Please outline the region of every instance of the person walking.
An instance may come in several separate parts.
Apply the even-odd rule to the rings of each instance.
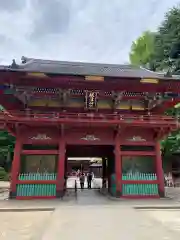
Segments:
[[[88,189],[91,189],[92,177],[92,173],[90,171],[87,175],[87,176]]]
[[[80,185],[81,189],[84,189],[85,176],[84,173],[81,173],[80,176]]]

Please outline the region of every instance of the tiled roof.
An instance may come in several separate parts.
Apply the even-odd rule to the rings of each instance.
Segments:
[[[80,75],[84,76],[89,75],[101,76],[116,77],[139,78],[157,78],[160,76],[156,73],[136,66],[129,65],[107,64],[103,64],[75,62],[57,61],[28,58],[22,58],[25,59],[26,63],[18,65],[17,64],[17,68],[11,67],[12,70],[22,71],[33,72],[39,72],[56,74],[73,75]]]

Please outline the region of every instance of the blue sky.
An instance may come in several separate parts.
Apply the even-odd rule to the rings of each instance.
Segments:
[[[130,49],[132,41],[136,39],[144,30],[150,30],[154,31],[162,21],[166,11],[173,6],[178,4],[180,0],[5,0],[0,0],[0,63],[10,63],[13,58],[19,59],[23,55],[29,57],[50,59],[76,61],[115,63],[127,63]]]

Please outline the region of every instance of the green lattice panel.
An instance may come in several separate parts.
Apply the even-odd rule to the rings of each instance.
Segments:
[[[17,187],[17,196],[29,197],[30,196],[55,196],[56,194],[56,184],[18,184]]]
[[[19,180],[56,180],[56,174],[54,173],[44,173],[46,174],[42,173],[44,174],[38,173],[21,173],[23,174],[19,174]]]

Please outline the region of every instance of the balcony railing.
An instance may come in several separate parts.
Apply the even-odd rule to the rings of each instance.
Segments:
[[[112,123],[116,124],[121,123],[146,123],[157,124],[155,123],[161,124],[174,125],[178,125],[179,121],[179,119],[171,116],[161,115],[143,115],[125,114],[121,114],[117,113],[117,114],[89,113],[76,113],[60,112],[62,113],[55,112],[51,112],[33,113],[26,111],[1,111],[0,114],[0,121],[3,122],[12,122],[17,121],[22,122],[33,121],[41,121],[48,122],[50,121],[62,123],[65,122],[73,123],[74,122],[88,122],[88,121],[100,123],[106,123],[109,121]]]

